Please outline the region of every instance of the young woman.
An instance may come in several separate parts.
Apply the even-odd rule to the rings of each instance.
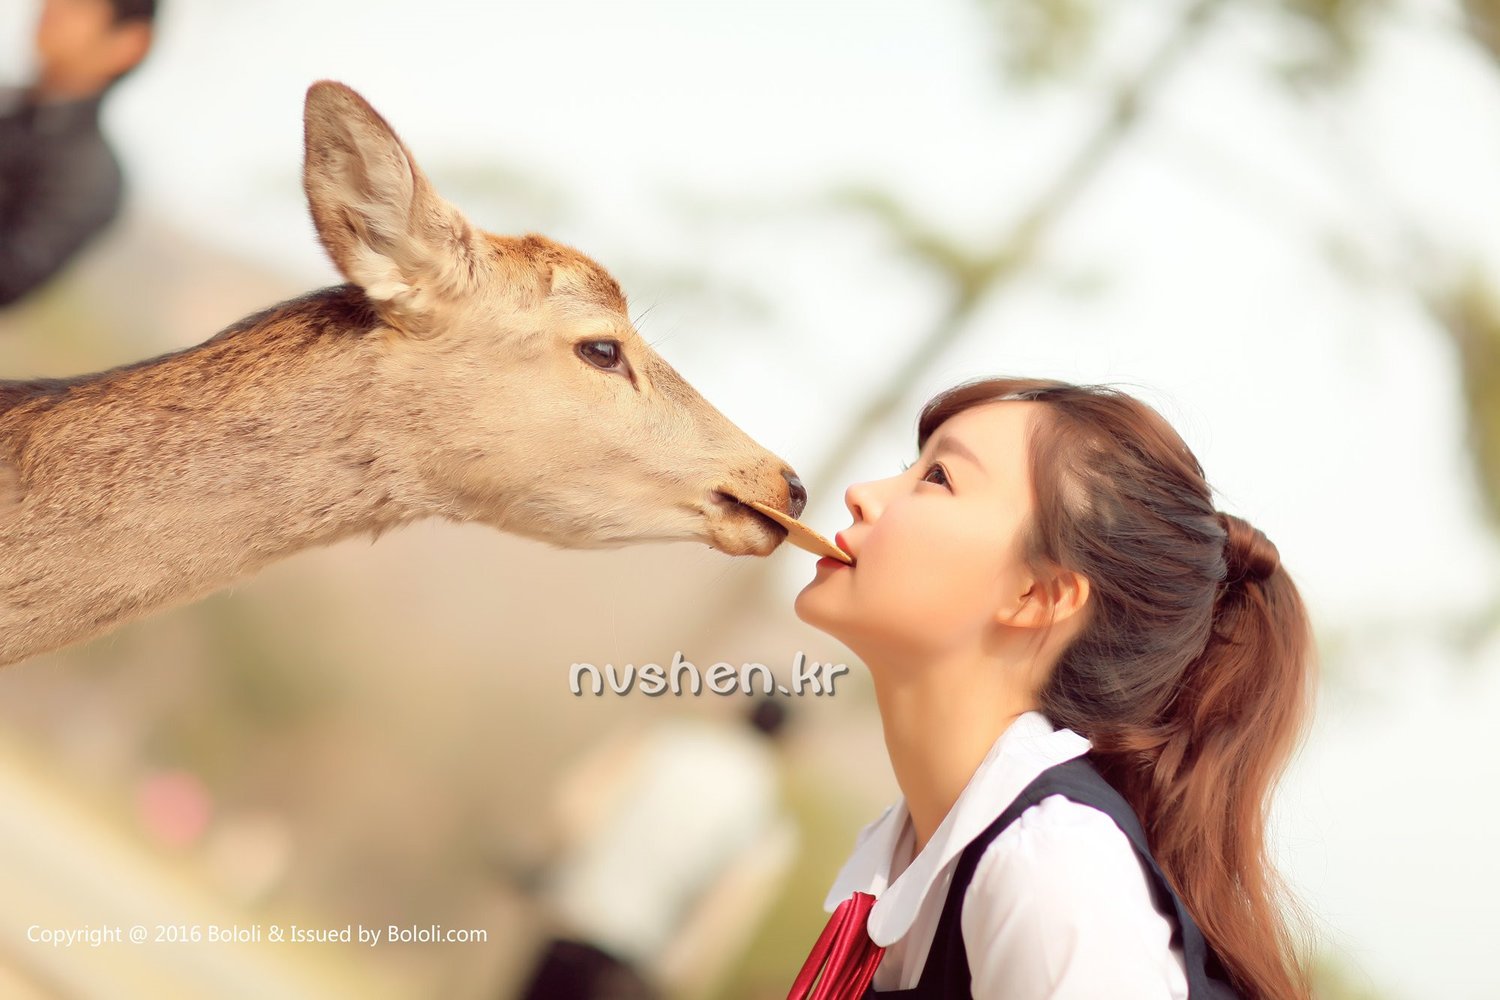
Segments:
[[[994,379],[961,384],[930,401],[919,416],[919,462],[890,478],[852,485],[845,495],[854,523],[838,536],[855,565],[824,559],[794,602],[798,617],[846,643],[871,672],[891,764],[904,797],[863,830],[827,898],[827,910],[859,891],[877,896],[865,927],[882,954],[871,988],[878,995],[1136,1000],[1233,996],[1301,1000],[1311,995],[1306,973],[1279,909],[1279,885],[1264,851],[1268,798],[1310,715],[1312,639],[1304,605],[1272,542],[1244,520],[1217,510],[1198,461],[1157,411],[1116,389],[1031,379]]]

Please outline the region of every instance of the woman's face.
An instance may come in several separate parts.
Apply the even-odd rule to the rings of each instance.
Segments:
[[[1018,606],[1030,587],[1030,575],[1021,561],[1021,530],[1030,520],[1032,505],[1026,438],[1029,422],[1042,404],[1026,400],[981,404],[950,417],[932,433],[917,462],[896,476],[849,486],[844,497],[854,521],[838,537],[857,562],[851,567],[820,560],[815,576],[798,595],[793,606],[799,618],[838,639],[867,661],[884,653],[904,656],[937,654],[977,642],[999,615]]]

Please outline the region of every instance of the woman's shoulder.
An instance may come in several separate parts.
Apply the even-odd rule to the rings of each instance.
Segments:
[[[1018,975],[1026,971],[1049,981],[1070,976],[1112,975],[1143,984],[1168,984],[1170,995],[1186,995],[1181,952],[1170,944],[1176,920],[1156,909],[1146,868],[1127,836],[1106,813],[1056,793],[1028,807],[984,849],[963,899],[961,926],[971,962],[980,955],[979,964],[1007,965]]]
[[[986,846],[975,870],[975,882],[998,869],[1007,873],[1010,891],[1030,891],[1030,884],[1039,884],[1060,893],[1097,886],[1138,885],[1149,901],[1149,881],[1145,866],[1124,832],[1107,813],[1059,794],[1051,794],[1027,808]]]

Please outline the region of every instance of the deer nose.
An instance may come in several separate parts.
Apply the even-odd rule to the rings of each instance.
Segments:
[[[790,470],[783,470],[783,476],[787,479],[789,494],[789,508],[788,513],[794,518],[799,518],[806,505],[807,497],[806,491],[799,477]]]

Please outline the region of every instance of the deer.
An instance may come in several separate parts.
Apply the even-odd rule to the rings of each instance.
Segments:
[[[0,381],[0,666],[84,641],[151,614],[200,599],[299,551],[360,535],[375,543],[384,532],[427,517],[482,524],[559,548],[614,548],[648,542],[697,541],[730,556],[767,556],[786,538],[786,530],[742,501],[757,501],[798,517],[808,497],[794,470],[719,412],[646,343],[631,321],[619,283],[594,259],[537,233],[506,237],[481,230],[438,194],[403,141],[364,98],[343,83],[322,79],[305,92],[303,188],[318,239],[345,283],[307,293],[236,322],[196,346],[80,377]]]

